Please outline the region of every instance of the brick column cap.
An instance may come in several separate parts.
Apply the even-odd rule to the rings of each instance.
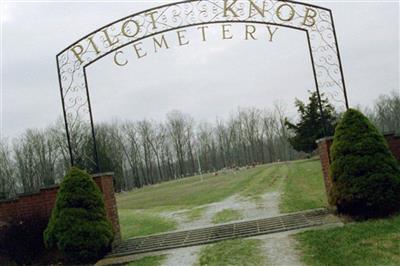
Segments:
[[[327,136],[329,137],[324,137],[317,140],[316,139],[316,143],[318,143],[326,141],[333,140],[333,136]]]
[[[51,185],[43,187],[40,188],[40,191],[49,190],[50,190],[54,189],[59,188],[60,184],[53,184],[55,185]]]
[[[114,172],[106,172],[102,173],[98,173],[90,175],[93,177],[93,178],[105,176],[114,176]]]

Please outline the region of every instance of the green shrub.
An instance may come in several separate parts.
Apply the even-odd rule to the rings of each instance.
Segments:
[[[344,115],[341,122],[338,125],[335,131],[333,143],[330,151],[332,162],[330,169],[333,183],[332,198],[337,207],[339,212],[351,215],[365,218],[370,217],[387,216],[399,210],[400,206],[400,170],[396,160],[391,153],[383,136],[370,122],[363,114],[350,108]]]
[[[44,235],[44,240],[47,247],[56,247],[63,253],[67,260],[79,263],[85,263],[94,261],[102,257],[110,248],[113,237],[113,233],[111,225],[106,216],[104,204],[101,192],[93,180],[87,173],[76,168],[72,168],[65,177],[58,192],[55,207],[53,210],[50,220]]]

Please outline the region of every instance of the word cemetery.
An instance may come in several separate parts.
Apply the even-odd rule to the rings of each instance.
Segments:
[[[244,25],[244,28],[242,36],[235,36],[231,31],[232,24],[222,24],[220,30],[220,35],[222,40],[230,40],[237,37],[242,38],[245,40],[257,40],[261,38],[265,39],[267,41],[272,42],[278,27],[270,26],[266,26],[263,32],[257,32],[257,28],[253,25],[249,24]],[[170,49],[170,40],[163,34],[156,36],[151,38],[151,43],[150,47],[152,46],[151,52],[157,53],[161,49]],[[177,30],[174,42],[179,44],[179,46],[184,46],[189,45],[191,41],[186,37],[186,30]],[[132,46],[135,56],[139,59],[145,57],[148,53],[149,50],[145,50],[142,42],[137,42],[132,44]],[[125,55],[123,51],[119,50],[114,53],[114,63],[119,66],[124,66],[128,64],[128,60]],[[201,39],[204,43],[208,39],[207,35],[208,25],[205,25],[197,27]]]

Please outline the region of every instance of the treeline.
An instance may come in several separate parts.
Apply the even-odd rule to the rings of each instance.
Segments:
[[[116,176],[116,190],[128,190],[132,188],[178,178],[216,171],[225,168],[235,168],[257,163],[265,163],[280,160],[291,160],[299,157],[287,141],[289,133],[284,125],[285,113],[281,107],[277,106],[273,111],[261,110],[254,108],[240,109],[225,121],[217,119],[215,123],[201,122],[197,124],[191,116],[178,111],[174,111],[167,114],[165,122],[144,121],[98,125],[96,138],[102,171],[112,170]]]
[[[149,120],[105,123],[99,124],[95,127],[98,155],[102,172],[111,171],[115,172],[115,189],[119,191],[193,175],[212,172],[225,168],[235,168],[257,163],[262,163],[299,158],[300,154],[293,150],[287,140],[289,132],[284,125],[286,115],[282,106],[276,105],[273,110],[262,110],[255,108],[239,109],[226,120],[218,119],[213,123],[195,121],[190,115],[177,111],[168,113],[164,122],[150,121]],[[60,119],[57,123],[43,130],[28,130],[21,136],[13,140],[11,144],[3,141],[0,150],[0,169],[2,197],[7,197],[16,192],[27,192],[34,191],[41,187],[57,183],[69,166],[69,157],[63,123]],[[91,155],[91,134],[89,125],[81,123],[72,134],[80,135],[79,146],[88,157],[79,161],[81,167],[90,168],[93,163]]]
[[[282,106],[276,104],[272,110],[262,110],[255,108],[240,108],[227,119],[218,119],[213,123],[195,121],[190,115],[177,111],[168,113],[164,122],[150,120],[105,123],[99,124],[95,127],[98,153],[102,172],[111,171],[115,173],[115,189],[119,191],[126,190],[177,178],[216,171],[226,168],[233,168],[260,163],[289,160],[305,157],[304,153],[295,152],[287,140],[292,135],[285,125],[286,114]],[[24,134],[10,141],[2,140],[0,144],[0,198],[10,197],[16,193],[35,191],[40,187],[58,183],[69,167],[69,156],[64,127],[61,119],[53,125],[41,130],[28,129]],[[398,93],[379,97],[373,108],[363,110],[382,131],[400,131],[400,98]],[[79,161],[79,165],[89,169],[93,165],[91,149],[91,134],[89,125],[81,123],[73,134],[79,135],[79,147],[85,153],[91,155]]]
[[[381,95],[375,102],[374,106],[372,108],[366,107],[367,108],[358,107],[382,132],[394,132],[400,136],[400,90],[396,92],[394,91],[387,95]]]

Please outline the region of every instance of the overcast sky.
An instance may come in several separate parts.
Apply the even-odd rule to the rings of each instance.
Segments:
[[[88,75],[93,113],[96,122],[109,121],[114,118],[136,120],[144,118],[162,120],[167,112],[177,109],[190,114],[198,120],[214,121],[216,117],[226,117],[239,106],[246,107],[272,108],[274,102],[279,101],[285,105],[289,114],[294,115],[293,101],[295,97],[302,99],[307,98],[307,90],[314,89],[313,75],[305,35],[301,32],[280,27],[272,43],[262,38],[257,41],[243,41],[244,25],[235,25],[232,31],[235,39],[221,41],[220,25],[210,26],[210,40],[202,43],[196,28],[187,29],[190,45],[182,47],[172,44],[170,49],[156,54],[152,53],[152,43],[143,42],[144,48],[150,51],[148,56],[139,60],[126,49],[126,58],[130,61],[124,68],[113,64],[111,55],[88,67]],[[48,3],[7,2],[2,4],[1,22],[2,26],[2,66],[1,137],[14,137],[28,128],[41,128],[53,122],[62,115],[55,56],[61,50],[88,33],[121,17],[164,3],[160,1],[132,1],[128,3]],[[339,43],[350,105],[371,105],[378,96],[399,89],[399,3],[395,1],[311,1],[316,4],[332,9]],[[175,35],[170,33],[165,36],[173,39]],[[256,28],[261,35],[263,28]]]

